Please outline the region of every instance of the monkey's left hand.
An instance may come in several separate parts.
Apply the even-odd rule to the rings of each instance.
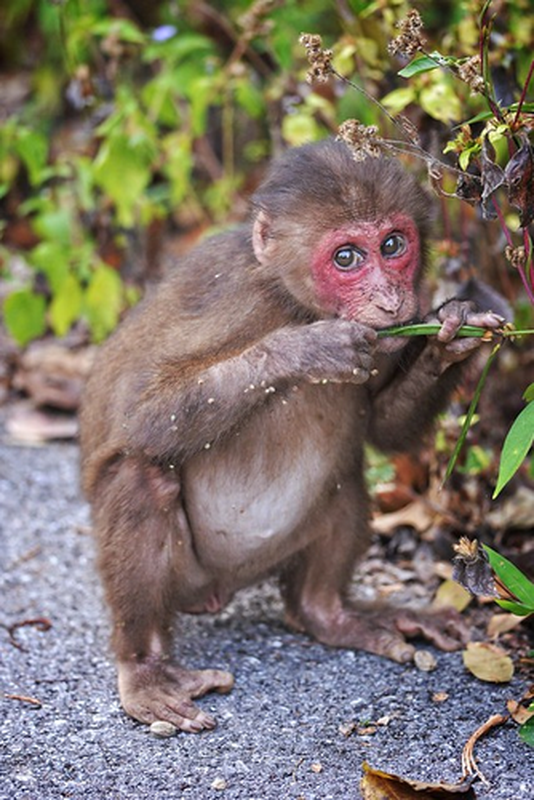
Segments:
[[[475,304],[470,301],[453,300],[447,302],[426,318],[426,322],[441,322],[442,326],[435,339],[431,340],[429,346],[445,365],[459,362],[465,359],[480,347],[483,341],[480,337],[466,338],[455,338],[462,325],[467,325],[490,329],[495,329],[503,325],[505,318],[491,311],[477,311]]]

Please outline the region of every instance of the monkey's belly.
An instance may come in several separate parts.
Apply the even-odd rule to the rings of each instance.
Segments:
[[[303,408],[302,397],[288,404],[290,408],[266,409],[235,436],[224,444],[207,450],[189,462],[183,474],[183,496],[198,559],[211,574],[230,574],[236,588],[267,573],[313,538],[315,532],[306,523],[318,502],[329,492],[334,491],[341,472],[348,441],[352,441],[353,415],[343,406],[337,411],[330,406],[327,415],[315,409],[312,415]]]

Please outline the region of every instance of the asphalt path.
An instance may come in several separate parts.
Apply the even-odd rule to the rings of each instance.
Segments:
[[[461,749],[470,735],[493,713],[504,713],[507,699],[522,694],[520,677],[504,687],[480,682],[464,671],[460,654],[437,654],[437,669],[428,673],[365,654],[326,648],[284,628],[276,585],[268,583],[242,593],[218,616],[183,617],[179,624],[182,661],[193,667],[214,666],[234,672],[236,686],[228,696],[209,695],[199,702],[219,720],[217,730],[199,735],[183,734],[161,740],[123,714],[117,699],[114,668],[108,645],[109,623],[95,569],[88,510],[78,488],[77,449],[74,443],[24,447],[0,443],[0,734],[0,799],[29,800],[106,798],[225,800],[347,800],[358,797],[363,764],[420,780],[455,782],[461,774]],[[475,750],[478,763],[490,784],[475,783],[476,798],[515,800],[534,798],[534,752],[519,740],[515,724],[508,723],[481,739]],[[379,721],[373,734],[363,736],[353,727]],[[27,623],[32,620],[49,620],[50,627]],[[449,696],[442,703],[434,700],[436,692]]]

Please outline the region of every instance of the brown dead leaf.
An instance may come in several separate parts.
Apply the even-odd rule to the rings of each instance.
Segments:
[[[518,627],[524,619],[524,617],[508,613],[497,613],[492,616],[488,624],[487,631],[488,636],[493,639]]]
[[[379,534],[389,534],[398,527],[404,525],[411,526],[421,533],[429,529],[432,524],[436,521],[437,514],[421,499],[417,499],[400,510],[394,512],[373,517],[373,527]]]
[[[468,606],[472,599],[472,595],[462,586],[452,579],[444,581],[439,587],[432,602],[432,608],[437,609],[452,607],[461,613]]]
[[[51,440],[63,440],[75,438],[78,433],[78,423],[75,415],[51,411],[36,410],[29,401],[21,401],[9,408],[5,426],[6,432],[12,442],[23,443],[27,445],[38,445]]]
[[[434,784],[413,780],[405,779],[396,775],[373,769],[365,762],[363,768],[364,774],[360,786],[362,797],[366,800],[439,800],[439,798],[447,798],[457,794],[464,794],[465,800],[476,800],[476,796],[470,785],[470,780],[463,780],[455,784],[438,783]]]
[[[507,701],[507,708],[510,714],[516,723],[522,725],[534,716],[534,711],[530,711],[519,703],[519,702],[511,699]]]
[[[463,653],[463,659],[465,667],[476,677],[480,680],[487,682],[502,683],[509,682],[514,674],[514,666],[511,659],[502,648],[492,644],[479,642],[471,642],[467,646]]]

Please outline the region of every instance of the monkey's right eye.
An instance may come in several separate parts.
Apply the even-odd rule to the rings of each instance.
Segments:
[[[365,261],[365,254],[353,245],[345,245],[337,250],[334,254],[333,260],[336,267],[341,270],[350,270],[358,267]]]

